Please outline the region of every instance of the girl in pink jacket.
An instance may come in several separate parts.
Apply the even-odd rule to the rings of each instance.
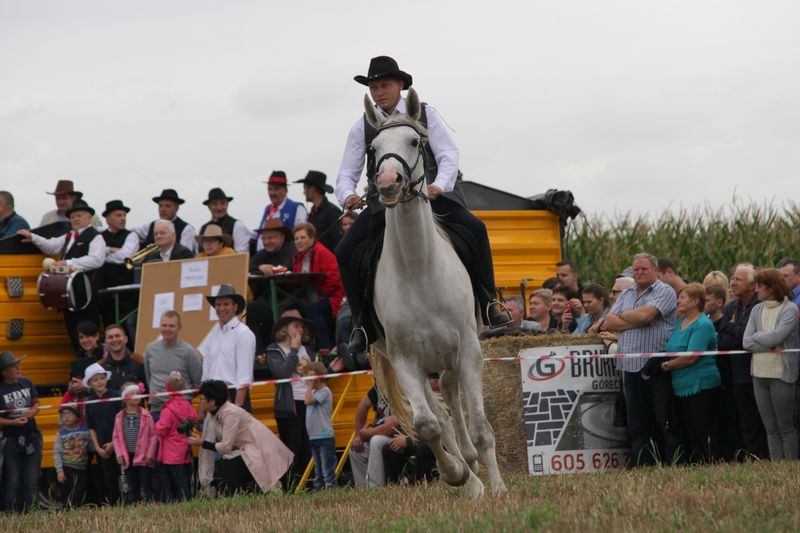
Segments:
[[[154,423],[149,411],[140,405],[141,399],[132,397],[143,393],[138,384],[126,383],[122,388],[123,407],[116,416],[112,439],[117,460],[122,469],[127,486],[126,494],[128,503],[136,503],[140,501],[142,491],[146,502],[153,501],[152,478],[157,444],[157,440]]]
[[[160,444],[157,458],[158,462],[163,464],[163,471],[166,475],[170,500],[182,500],[190,498],[190,483],[192,459],[191,448],[188,443],[188,438],[196,418],[196,413],[190,402],[185,399],[183,395],[173,393],[164,405],[159,419],[155,426],[156,432],[160,440]],[[185,389],[185,380],[179,372],[172,372],[166,382],[166,391],[173,392]]]

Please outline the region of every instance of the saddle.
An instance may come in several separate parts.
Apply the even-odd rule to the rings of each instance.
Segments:
[[[376,314],[373,303],[375,276],[377,269],[378,262],[381,256],[384,238],[384,233],[382,227],[379,231],[371,230],[370,237],[357,245],[350,259],[351,268],[359,280],[365,281],[364,289],[363,308],[361,323],[367,330],[384,336],[385,332]],[[478,260],[478,245],[472,233],[464,226],[442,219],[438,219],[440,224],[447,234],[457,255],[469,273],[473,271]],[[470,274],[474,295],[479,292],[472,275]],[[479,299],[475,296],[475,307],[477,313],[480,308]]]

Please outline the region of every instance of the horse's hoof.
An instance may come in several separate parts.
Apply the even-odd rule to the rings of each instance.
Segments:
[[[476,475],[479,475],[480,471],[480,465],[477,459],[469,462],[469,467],[472,472]]]
[[[502,483],[500,485],[496,487],[492,487],[492,496],[496,498],[499,498],[504,496],[509,492],[504,483]]]
[[[480,479],[472,473],[469,479],[464,486],[464,489],[466,497],[471,500],[478,500],[482,498],[484,494],[484,486]]]

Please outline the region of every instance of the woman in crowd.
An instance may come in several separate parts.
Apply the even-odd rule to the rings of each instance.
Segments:
[[[314,283],[313,287],[317,294],[318,300],[304,307],[303,314],[311,320],[318,348],[330,349],[333,345],[330,331],[344,297],[344,290],[341,281],[335,255],[320,243],[315,241],[316,233],[314,226],[306,223],[295,226],[293,230],[295,245],[297,252],[294,257],[292,271],[296,273],[320,272],[324,275]]]
[[[552,291],[552,301],[550,314],[558,321],[557,330],[563,333],[568,334],[573,333],[577,326],[576,320],[584,314],[582,304],[578,299],[570,299],[570,289],[563,285],[558,284]]]
[[[274,412],[280,439],[294,453],[294,465],[290,473],[290,478],[284,479],[284,488],[291,488],[302,474],[310,457],[310,445],[305,423],[306,412],[305,395],[307,387],[302,381],[289,382],[275,385]],[[268,366],[274,378],[279,379],[299,377],[304,366],[313,360],[308,346],[311,342],[311,323],[307,320],[293,316],[284,316],[274,324],[274,342],[267,347],[266,353]]]
[[[753,352],[751,366],[756,403],[766,430],[769,451],[771,460],[798,459],[798,437],[793,425],[793,414],[795,402],[795,383],[798,378],[798,353],[774,353],[775,348],[794,349],[800,347],[798,335],[798,307],[789,300],[791,292],[779,269],[763,269],[754,276],[757,294],[760,301],[753,309],[746,327],[743,339],[744,348]]]
[[[340,222],[342,231],[343,234],[347,232],[355,219],[357,215],[352,211],[348,211],[343,214]]]
[[[551,290],[547,289],[540,289],[533,292],[529,298],[529,321],[539,325],[539,330],[545,332],[557,329],[558,325],[558,321],[551,312],[551,308],[553,299],[553,294]]]
[[[197,257],[211,257],[235,254],[236,252],[232,246],[233,241],[231,236],[223,233],[222,228],[215,224],[208,224],[205,229],[204,233],[194,237],[202,250]]]
[[[703,284],[706,288],[712,285],[717,285],[722,286],[727,293],[730,287],[730,282],[728,277],[722,272],[718,270],[715,270],[708,273],[703,280]]]
[[[691,460],[695,462],[709,462],[718,457],[720,442],[717,408],[721,389],[721,380],[714,355],[679,357],[669,360],[662,360],[660,367],[662,371],[671,373],[673,391],[676,397],[679,415],[691,447]],[[714,351],[717,347],[716,331],[710,319],[703,312],[705,304],[705,289],[701,284],[692,283],[680,289],[677,301],[676,315],[679,317],[664,350],[668,352],[683,351]]]
[[[0,354],[0,446],[2,469],[3,499],[3,510],[19,512],[35,506],[38,493],[43,441],[35,419],[39,409],[39,402],[37,390],[29,379],[22,377],[19,362],[26,357],[17,358],[11,351],[5,351]],[[18,501],[19,487],[23,487],[24,501]]]
[[[573,334],[577,334],[584,333],[588,331],[595,333],[599,330],[601,324],[608,312],[610,305],[608,294],[602,285],[596,283],[592,283],[583,287],[582,295],[585,312],[583,316],[577,318],[576,322],[577,326]]]

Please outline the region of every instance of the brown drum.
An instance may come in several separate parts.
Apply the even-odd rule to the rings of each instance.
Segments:
[[[92,296],[90,279],[82,272],[58,272],[46,271],[39,275],[37,283],[40,301],[45,307],[60,310],[80,311],[88,307]]]

